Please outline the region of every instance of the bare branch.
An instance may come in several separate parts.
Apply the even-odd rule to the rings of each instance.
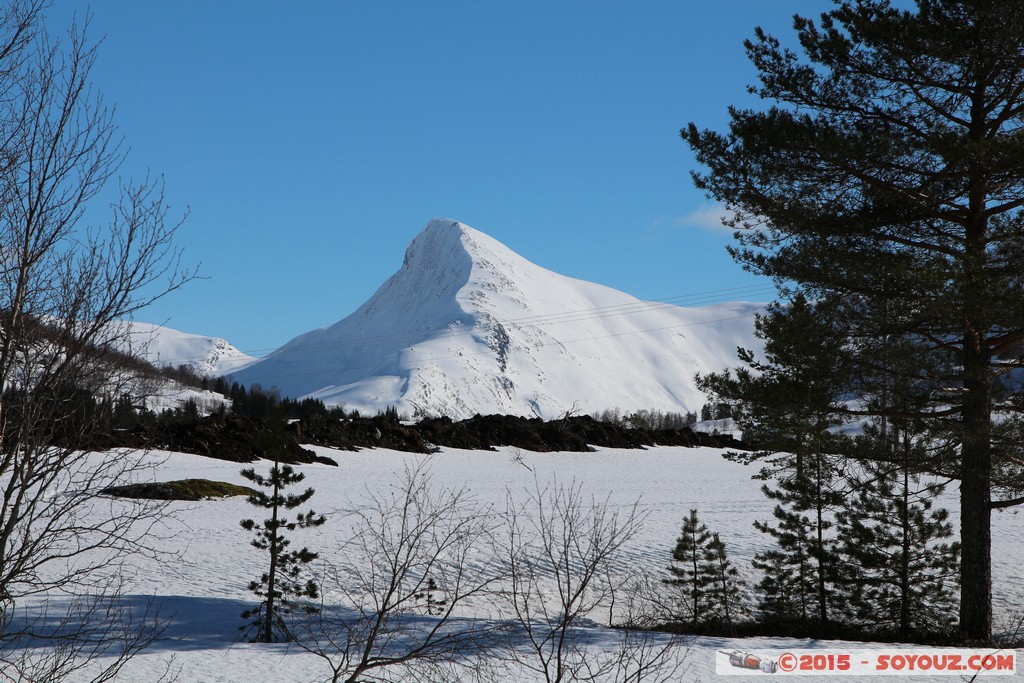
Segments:
[[[439,668],[474,667],[474,654],[488,647],[499,627],[461,614],[463,607],[483,597],[499,576],[494,567],[482,562],[486,540],[495,527],[493,518],[466,491],[434,487],[425,465],[407,469],[399,485],[386,492],[368,491],[345,512],[352,524],[352,537],[334,554],[341,560],[327,566],[319,614],[294,628],[297,645],[322,658],[331,670],[331,683],[373,680],[401,671],[403,681]]]
[[[116,641],[123,642],[126,658],[153,639],[151,626],[133,621],[116,607],[120,585],[105,583],[99,577],[115,574],[130,553],[158,554],[157,526],[166,523],[163,504],[116,500],[100,494],[105,487],[137,481],[153,466],[143,454],[128,451],[92,452],[105,424],[100,404],[128,392],[137,395],[141,386],[136,360],[124,352],[127,329],[122,323],[141,307],[188,282],[196,273],[181,267],[180,253],[172,244],[178,224],[168,222],[161,183],[149,181],[112,187],[118,195],[108,194],[125,155],[111,109],[89,84],[97,46],[87,38],[88,17],[59,40],[51,38],[42,26],[43,0],[12,0],[0,14],[0,653],[16,671],[47,672],[25,676],[33,680],[61,680],[80,671]],[[18,642],[45,634],[11,629],[14,614],[28,596],[44,595],[49,603],[59,592],[73,596],[61,630],[50,634],[54,647],[17,651]],[[88,227],[83,220],[90,204],[116,196],[109,225]],[[110,680],[121,666],[116,664],[93,680]],[[134,632],[115,633],[111,625],[120,621]]]

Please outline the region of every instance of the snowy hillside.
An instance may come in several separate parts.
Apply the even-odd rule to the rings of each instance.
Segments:
[[[736,346],[757,347],[753,334],[753,315],[763,307],[755,303],[733,303],[692,309],[641,300],[610,288],[557,274],[531,263],[492,238],[457,221],[434,218],[407,249],[402,267],[358,310],[336,324],[300,335],[272,354],[231,375],[240,383],[277,387],[289,397],[313,396],[327,403],[373,412],[394,404],[400,412],[465,418],[477,413],[531,414],[551,419],[571,409],[589,412],[610,408],[682,411],[698,409],[706,400],[693,384],[694,373],[718,370],[735,363]]]
[[[224,339],[187,333],[161,326],[138,322],[131,322],[129,331],[131,350],[154,365],[174,367],[182,365],[190,366],[202,375],[217,376],[240,369],[256,360],[240,351]]]

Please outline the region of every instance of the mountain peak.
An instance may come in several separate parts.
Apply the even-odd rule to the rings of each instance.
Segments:
[[[244,384],[259,383],[293,397],[312,396],[329,403],[371,412],[393,406],[405,413],[469,417],[476,413],[499,413],[555,417],[571,409],[589,412],[611,408],[683,411],[698,409],[705,398],[692,382],[695,373],[721,370],[733,361],[736,346],[753,347],[753,304],[730,304],[704,309],[688,309],[644,302],[608,287],[563,276],[533,264],[495,239],[456,220],[436,217],[416,236],[406,250],[402,266],[357,311],[330,327],[307,332],[233,377]]]
[[[427,226],[420,232],[410,245],[410,249],[418,243],[428,243],[432,245],[451,246],[458,244],[466,245],[480,242],[489,243],[491,247],[497,246],[503,249],[508,249],[494,239],[462,222],[446,218],[434,218],[428,222]]]
[[[183,332],[162,326],[135,321],[125,321],[122,328],[126,334],[126,349],[138,354],[156,366],[175,367],[184,365],[189,366],[202,375],[222,375],[235,371],[253,362],[257,359],[247,355],[222,338],[204,336]]]
[[[427,225],[412,241],[407,248],[403,262],[403,268],[417,268],[430,269],[444,266],[453,258],[461,261],[466,265],[463,255],[466,251],[464,244],[471,229],[459,222],[443,218],[434,218]]]
[[[461,222],[446,218],[434,218],[427,225],[412,241],[406,251],[404,265],[412,264],[428,269],[446,265],[453,258],[465,262],[464,255],[472,261],[486,259],[488,254],[501,254],[501,260],[507,260],[509,256],[516,256],[510,249],[493,238]]]
[[[455,233],[464,234],[468,231],[473,231],[472,228],[461,222],[453,219],[442,217],[433,217],[421,233],[421,234],[432,233]]]

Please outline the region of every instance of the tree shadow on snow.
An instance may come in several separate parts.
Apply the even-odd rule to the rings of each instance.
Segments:
[[[226,648],[243,641],[241,612],[254,606],[250,601],[214,597],[129,595],[111,599],[85,601],[68,598],[53,598],[12,610],[3,629],[9,635],[16,635],[4,644],[5,648],[44,648],[52,646],[58,640],[72,638],[98,641],[107,640],[113,646],[133,633],[147,632],[156,638],[146,650],[183,651]]]

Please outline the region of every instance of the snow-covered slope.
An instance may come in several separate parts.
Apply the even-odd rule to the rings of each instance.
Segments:
[[[240,351],[224,339],[187,333],[165,327],[139,322],[131,322],[129,329],[131,351],[157,366],[191,366],[201,375],[218,376],[240,369],[256,360]]]
[[[535,414],[549,419],[574,408],[586,412],[617,407],[623,409],[697,410],[705,400],[692,381],[695,373],[717,370],[735,363],[736,346],[756,347],[752,318],[761,304],[734,303],[691,309],[640,300],[611,288],[559,275],[529,262],[489,236],[456,221],[435,218],[408,247],[402,267],[357,311],[334,325],[303,334],[265,358],[231,375],[244,384],[260,383],[294,397],[313,396],[329,403],[373,412],[392,404],[407,414],[445,414],[457,419],[478,413]]]

